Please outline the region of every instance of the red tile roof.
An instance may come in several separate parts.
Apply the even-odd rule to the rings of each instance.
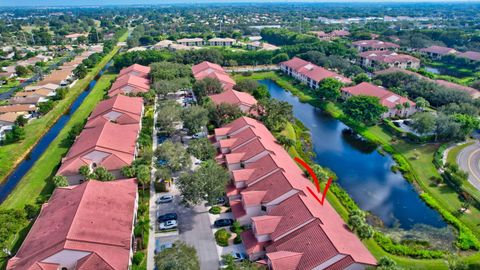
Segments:
[[[280,63],[280,65],[284,65],[289,67],[299,73],[317,82],[319,82],[326,78],[334,78],[344,83],[351,83],[350,79],[343,76],[334,72],[321,67],[297,57],[295,57],[287,61]]]
[[[110,89],[108,93],[110,97],[114,96],[118,94],[139,93],[144,93],[149,91],[150,87],[149,80],[135,75],[126,74],[126,75],[117,78]]]
[[[7,268],[8,270],[47,269],[56,269],[60,262],[50,263],[42,262],[46,259],[63,250],[86,252],[90,254],[80,259],[76,269],[88,270],[93,269],[127,269],[130,261],[130,249],[132,245],[132,230],[137,197],[137,185],[135,179],[117,181],[103,182],[91,180],[77,186],[56,189],[48,203],[44,204],[39,215],[18,252],[9,262]],[[103,266],[98,268],[93,266]]]
[[[305,188],[316,189],[313,185],[305,176],[283,147],[276,143],[275,139],[262,123],[247,117],[242,117],[220,129],[214,131],[217,136],[229,136],[229,140],[230,153],[225,155],[228,162],[243,160],[245,168],[231,172],[236,181],[242,180],[247,182],[247,187],[240,191],[241,197],[246,206],[264,204],[276,199],[283,198],[269,208],[266,216],[254,216],[252,220],[254,229],[258,235],[268,234],[271,241],[259,244],[255,236],[248,231],[241,235],[249,255],[261,251],[264,246],[268,254],[281,251],[300,253],[302,254],[297,266],[292,269],[311,269],[339,254],[351,255],[355,262],[372,265],[377,262],[355,235],[348,228],[344,222],[327,201],[321,207]],[[245,217],[246,213],[240,200],[231,201],[232,212],[235,218]],[[263,152],[268,152],[265,156],[249,164],[248,158]],[[272,174],[254,181],[248,182],[254,174],[261,176],[268,173]],[[287,264],[277,262],[274,269],[285,269],[281,266]],[[244,142],[236,147],[232,147],[238,140]],[[299,193],[284,196],[297,189]],[[317,254],[320,249],[322,255]],[[307,245],[303,243],[314,243]],[[280,169],[275,170],[275,166]]]
[[[260,216],[252,217],[252,223],[254,224],[255,228],[255,233],[259,235],[270,234],[274,232],[281,221],[283,217],[279,216],[263,215],[265,216]]]
[[[145,78],[148,78],[148,74],[150,73],[150,67],[137,64],[134,64],[130,66],[122,69],[119,73],[119,77],[127,74],[134,75]]]
[[[101,117],[119,124],[139,124],[141,120],[143,109],[143,99],[140,97],[130,97],[122,95],[118,95],[98,103],[98,104],[90,116],[88,121],[94,120]]]
[[[298,269],[299,264],[301,259],[303,255],[302,253],[293,252],[285,251],[279,251],[275,252],[272,252],[267,254],[268,259],[269,259],[271,264],[271,268],[277,270],[291,270]]]
[[[356,263],[355,262],[351,256],[345,256],[345,257],[333,264],[326,268],[326,270],[343,270],[354,263]]]
[[[381,41],[379,40],[359,40],[361,41],[356,41],[352,43],[353,45],[358,46],[365,48],[377,49],[384,48],[399,48],[400,46],[394,43]]]
[[[138,124],[119,125],[108,121],[102,118],[97,118],[87,123],[84,129],[77,138],[64,159],[60,168],[57,173],[60,175],[77,175],[80,167],[84,165],[90,165],[95,162],[97,166],[105,167],[108,170],[118,170],[125,166],[130,165],[134,159],[136,146],[136,141],[140,128]]]
[[[225,71],[220,65],[206,61],[204,61],[196,65],[192,66],[192,72],[194,75],[195,76],[196,74],[209,69],[214,70],[220,72],[226,73]]]
[[[342,91],[346,92],[354,96],[361,95],[372,96],[380,98],[380,104],[389,108],[395,108],[398,104],[402,105],[407,102],[412,106],[415,106],[415,102],[411,101],[407,98],[398,95],[390,91],[378,86],[372,84],[367,82],[363,82],[354,86],[342,88]]]
[[[223,92],[222,93],[210,96],[210,97],[215,104],[227,103],[229,104],[236,105],[240,106],[241,105],[245,106],[249,108],[253,107],[257,102],[257,101],[253,96],[248,93],[238,91],[234,90],[227,90]]]
[[[433,45],[433,46],[428,47],[426,48],[420,49],[421,52],[432,53],[441,55],[445,55],[453,53],[457,52],[456,51],[455,49],[447,47]]]
[[[480,52],[468,51],[467,52],[459,53],[456,55],[459,57],[466,58],[473,61],[480,61]]]
[[[398,62],[402,63],[413,62],[420,62],[420,60],[412,56],[405,54],[399,54],[395,52],[387,51],[368,51],[360,53],[360,57],[365,58],[374,61],[386,63],[393,63]]]

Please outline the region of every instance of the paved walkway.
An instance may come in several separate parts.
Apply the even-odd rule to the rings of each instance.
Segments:
[[[152,166],[151,175],[150,195],[149,210],[150,226],[148,246],[147,259],[147,269],[154,269],[154,264],[155,236],[156,214],[156,196],[154,185],[155,173],[156,169],[154,165],[154,160],[152,157],[152,161],[151,168]],[[156,131],[157,115],[156,111],[157,105],[157,97],[154,103],[154,122],[152,134],[153,140],[152,149],[154,153],[158,145],[158,138],[156,135]]]
[[[469,182],[474,186],[480,191],[480,142],[477,141],[476,143],[466,147],[457,155],[457,162],[460,168],[465,171],[469,173]]]

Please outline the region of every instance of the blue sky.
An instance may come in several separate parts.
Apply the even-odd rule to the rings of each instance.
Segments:
[[[267,0],[99,0],[72,0],[68,1],[62,0],[0,0],[0,6],[51,6],[94,5],[119,5],[142,4],[158,4],[181,3],[204,3],[215,2],[219,3],[240,2],[313,2],[342,2],[346,3],[351,2],[390,2],[394,3],[399,2],[479,2],[479,0],[445,0],[441,1],[437,0],[399,0],[401,1],[393,0],[349,0],[351,1],[343,0]]]

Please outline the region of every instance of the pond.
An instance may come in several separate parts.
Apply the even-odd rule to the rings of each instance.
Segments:
[[[55,124],[50,129],[39,141],[34,147],[29,154],[0,185],[0,203],[4,201],[13,190],[18,183],[31,168],[49,146],[70,119],[73,114],[79,107],[96,84],[98,79],[110,66],[112,62],[109,62],[99,73],[94,80],[91,81],[89,85],[76,99],[71,105],[67,113],[61,116]]]
[[[348,127],[340,121],[325,114],[310,104],[300,102],[297,97],[286,91],[271,80],[263,80],[259,83],[266,85],[272,97],[290,103],[293,107],[294,116],[302,122],[311,131],[313,150],[316,155],[314,162],[331,169],[337,174],[339,185],[344,188],[363,210],[370,212],[382,220],[385,226],[391,228],[396,227],[406,230],[410,230],[418,225],[425,225],[437,228],[444,228],[448,226],[438,213],[430,208],[422,201],[413,187],[401,174],[392,172],[391,167],[396,164],[390,156],[383,156],[377,151],[377,147],[373,146],[354,133],[350,132]]]

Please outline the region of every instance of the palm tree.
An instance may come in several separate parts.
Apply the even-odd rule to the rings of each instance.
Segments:
[[[138,229],[141,237],[141,241],[140,242],[141,244],[139,248],[142,249],[144,249],[144,238],[145,232],[149,231],[150,227],[150,223],[149,218],[144,216],[140,216],[137,220],[136,228]]]

